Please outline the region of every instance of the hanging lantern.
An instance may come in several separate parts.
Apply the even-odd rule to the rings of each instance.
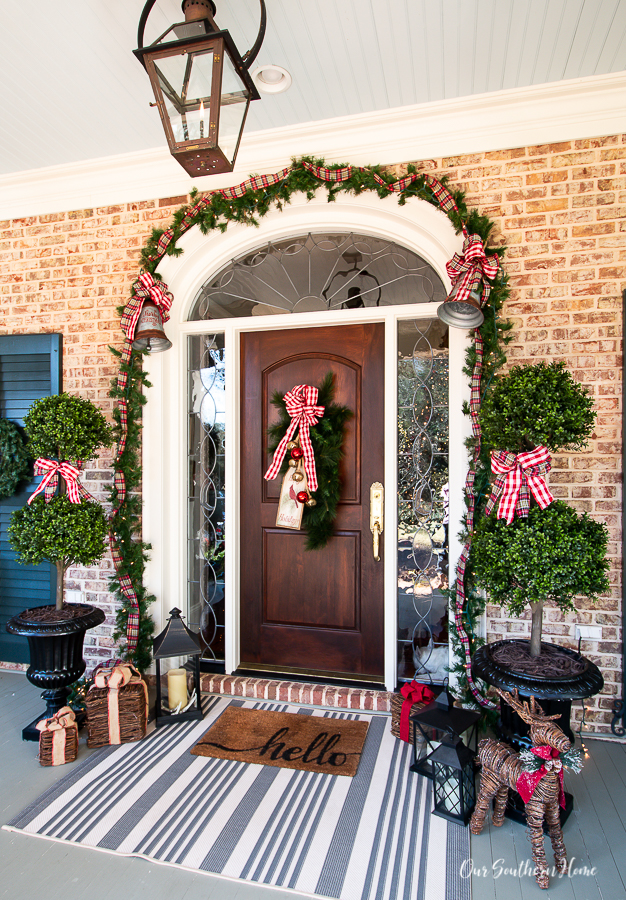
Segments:
[[[260,97],[248,70],[259,52],[265,32],[266,20],[265,1],[261,0],[261,24],[255,44],[242,58],[228,31],[218,29],[213,18],[217,10],[212,0],[183,0],[182,7],[186,21],[173,25],[148,47],[143,46],[144,27],[156,0],[148,0],[142,12],[138,30],[138,49],[133,52],[144,66],[149,76],[171,153],[190,176],[197,176],[228,172],[233,170],[250,102]]]
[[[132,345],[133,350],[153,352],[162,352],[173,346],[165,334],[160,310],[152,301],[146,300],[143,304],[136,328],[135,335]]]
[[[458,280],[447,299],[437,308],[437,315],[447,325],[467,330],[479,327],[484,322],[484,315],[481,308],[481,295],[475,290],[470,291],[469,296],[460,301],[455,299],[460,284]]]
[[[462,825],[467,825],[476,804],[475,772],[474,767],[474,752],[464,745],[460,737],[451,734],[445,737],[430,758],[432,764],[434,795],[434,803],[433,814]]]
[[[203,718],[200,691],[200,667],[199,662],[202,649],[200,637],[187,628],[181,617],[181,609],[175,608],[170,611],[170,617],[165,628],[153,641],[153,653],[156,665],[156,690],[155,723],[157,727],[189,720],[198,720]],[[169,669],[167,673],[167,693],[164,699],[161,677],[161,660],[165,658],[180,658],[187,657],[187,662],[193,663],[191,692],[188,686],[188,670],[184,667]]]

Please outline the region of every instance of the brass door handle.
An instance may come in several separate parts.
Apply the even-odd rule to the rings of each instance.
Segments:
[[[376,521],[373,527],[373,553],[375,561],[380,561],[379,549],[380,527],[379,523]]]
[[[373,535],[373,554],[375,561],[380,561],[380,536],[383,530],[384,514],[383,506],[384,498],[384,489],[382,483],[376,482],[371,485],[370,492],[370,529]]]

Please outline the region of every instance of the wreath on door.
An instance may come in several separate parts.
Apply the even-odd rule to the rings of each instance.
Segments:
[[[30,457],[26,448],[24,439],[17,425],[13,422],[5,418],[0,418],[0,500],[15,495],[20,483],[30,478],[32,474],[30,462]]]
[[[322,549],[332,537],[341,490],[340,464],[344,454],[344,426],[354,414],[348,407],[334,404],[335,387],[333,373],[329,371],[317,389],[317,399],[315,405],[323,410],[316,423],[307,428],[314,457],[314,467],[317,478],[317,489],[307,491],[309,501],[305,501],[305,510],[301,527],[307,534],[306,550]],[[289,430],[293,420],[288,408],[289,391],[284,397],[277,390],[270,401],[279,411],[279,421],[268,429],[269,443],[268,450],[273,456]],[[287,442],[286,447],[290,454],[285,453],[277,473],[284,476],[295,458],[297,465],[305,453],[301,446],[303,434],[300,426],[300,439]]]

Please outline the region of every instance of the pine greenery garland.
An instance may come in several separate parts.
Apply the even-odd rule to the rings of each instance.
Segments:
[[[307,533],[306,550],[322,549],[332,537],[341,488],[339,470],[343,454],[344,426],[354,413],[347,407],[333,403],[335,390],[332,372],[328,372],[318,390],[318,405],[324,406],[324,414],[317,424],[310,428],[311,443],[313,448],[319,489],[310,495],[316,500],[316,506],[305,508],[302,527]],[[284,399],[279,392],[274,392],[271,403],[279,409],[280,420],[268,429],[269,449],[272,455],[287,430],[291,421]],[[280,477],[287,471],[289,456],[287,452],[280,471]]]
[[[125,500],[121,503],[115,482],[109,489],[109,497],[114,509],[120,509],[111,522],[112,539],[123,560],[119,572],[111,578],[110,585],[118,602],[114,640],[122,640],[118,652],[122,658],[131,659],[136,667],[143,673],[151,663],[154,623],[149,614],[148,607],[157,598],[147,592],[143,583],[143,578],[150,545],[134,537],[141,532],[141,500],[137,493],[141,487],[142,474],[141,459],[141,410],[146,401],[143,390],[151,385],[142,369],[141,361],[142,355],[133,351],[129,364],[120,363],[120,371],[128,373],[127,390],[120,391],[114,378],[109,395],[115,399],[125,398],[128,404],[127,433],[125,449],[115,464],[115,470],[123,472],[126,485]],[[129,655],[125,642],[128,616],[131,605],[121,590],[118,575],[129,575],[139,602],[139,633],[136,651]],[[119,445],[122,433],[119,407],[115,405],[113,415],[115,424],[113,432]],[[110,347],[113,354],[119,359],[122,353]]]
[[[20,483],[28,479],[32,473],[29,454],[26,449],[24,440],[17,425],[8,419],[0,417],[0,500],[14,495]]]
[[[140,266],[159,280],[160,276],[156,269],[164,255],[180,256],[184,250],[176,243],[188,229],[197,225],[203,235],[217,229],[225,233],[230,221],[258,227],[260,219],[272,209],[281,209],[297,194],[303,193],[311,200],[319,190],[325,190],[330,203],[342,192],[356,195],[373,190],[381,199],[390,196],[388,185],[396,181],[398,176],[377,165],[361,170],[355,167],[347,180],[339,182],[323,181],[303,166],[304,162],[334,170],[345,168],[346,162],[327,166],[323,159],[307,156],[292,161],[292,168],[282,181],[257,190],[248,189],[240,198],[227,198],[218,192],[207,197],[208,202],[194,209],[201,196],[195,188],[190,194],[190,201],[176,210],[167,228],[154,228],[141,251]],[[482,391],[486,392],[496,371],[507,360],[503,348],[511,338],[507,333],[512,325],[499,317],[509,293],[507,279],[500,269],[483,308],[485,320],[480,329],[484,345]],[[447,175],[437,179],[451,194],[458,209],[445,213],[458,235],[463,229],[482,238],[487,255],[503,256],[506,248],[488,246],[495,223],[475,209],[468,209],[464,192],[452,187]],[[132,540],[132,532],[140,528],[139,515],[132,514],[132,522],[119,546],[125,560],[130,555],[125,567],[134,570],[133,582],[140,600],[140,646],[149,647],[142,633],[144,628],[152,629],[152,623],[146,624],[146,605],[155,598],[147,597],[141,583],[147,545]],[[463,618],[473,653],[482,642],[473,629],[484,609],[485,599],[466,577],[466,601]],[[439,201],[415,166],[410,163],[405,174],[419,176],[395,195],[401,207],[411,198],[417,198],[440,209]],[[482,514],[489,490],[491,447],[483,441],[475,479],[476,519]],[[467,683],[464,652],[453,627],[450,631],[456,660],[451,670],[459,677],[460,695],[472,705],[473,699]],[[141,406],[134,393],[141,395],[141,381],[129,388],[128,429],[141,427],[133,418],[140,415]],[[140,470],[139,455],[127,452],[114,468],[127,475]],[[465,372],[471,379],[476,354],[473,343],[467,353]],[[118,618],[118,634],[125,634],[126,613]],[[166,231],[172,235],[164,250],[158,245]],[[455,584],[448,593],[454,606]],[[384,180],[382,185],[375,180],[375,174]],[[468,536],[465,528],[462,539]],[[113,388],[112,396],[118,396]]]

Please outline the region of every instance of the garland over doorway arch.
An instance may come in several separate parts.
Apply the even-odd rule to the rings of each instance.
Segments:
[[[196,224],[204,235],[218,228],[223,233],[231,222],[258,226],[258,218],[274,208],[281,209],[298,193],[311,200],[319,187],[325,186],[329,202],[345,191],[356,195],[373,190],[382,198],[395,194],[401,206],[411,198],[420,199],[444,211],[457,233],[464,233],[464,253],[455,257],[457,281],[469,270],[481,272],[481,262],[465,258],[465,250],[480,243],[482,256],[504,254],[504,247],[486,249],[493,223],[475,210],[468,210],[462,191],[451,191],[445,180],[419,173],[409,165],[406,176],[398,180],[380,167],[325,166],[323,161],[304,157],[274,175],[256,176],[238,186],[204,195],[192,194],[191,201],[175,213],[170,228],[154,230],[141,253],[142,272],[133,287],[133,295],[123,312],[122,325],[127,337],[120,358],[120,371],[110,393],[118,401],[114,413],[119,444],[115,460],[115,481],[110,493],[114,509],[111,519],[111,544],[116,573],[112,585],[120,602],[117,637],[127,638],[122,650],[140,666],[148,665],[151,623],[146,610],[152,599],[142,585],[147,546],[132,538],[139,526],[140,504],[130,492],[140,484],[141,464],[138,456],[142,389],[146,385],[139,354],[133,353],[131,347],[137,316],[147,296],[159,304],[165,321],[173,299],[155,271],[165,255],[180,256],[179,238]],[[469,659],[477,641],[473,625],[482,609],[482,601],[475,593],[465,590],[464,570],[469,550],[476,498],[480,500],[489,479],[488,447],[481,447],[477,416],[480,403],[481,378],[489,379],[505,359],[500,345],[507,326],[498,317],[507,295],[506,280],[500,270],[492,283],[484,281],[483,305],[486,321],[474,333],[474,345],[469,349],[466,372],[473,379],[470,412],[472,416],[474,459],[466,482],[467,538],[457,571],[457,582],[452,591],[455,599],[455,620],[458,648],[456,670],[462,688],[468,689],[470,698],[484,705],[489,705],[471,678]]]

